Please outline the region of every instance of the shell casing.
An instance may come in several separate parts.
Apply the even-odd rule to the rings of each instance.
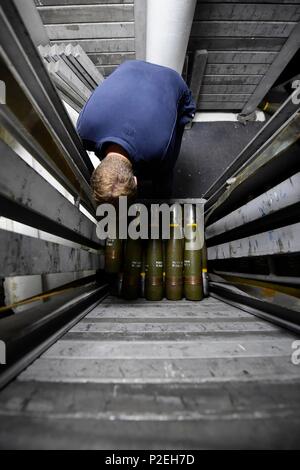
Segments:
[[[108,273],[117,273],[121,270],[122,262],[122,241],[118,239],[112,239],[108,238],[106,242],[105,255],[105,271]]]
[[[203,289],[204,297],[208,297],[209,295],[209,282],[207,264],[207,249],[206,244],[205,242],[203,247],[202,254],[202,273],[203,285]]]
[[[174,238],[174,230],[175,229],[171,228],[170,235],[170,240],[167,241],[166,252],[166,298],[169,300],[181,300],[183,293],[183,240]]]
[[[118,276],[118,297],[121,297],[122,295],[123,278],[123,273],[119,273]]]
[[[179,300],[182,298],[183,290],[183,249],[182,216],[182,207],[177,204],[172,206],[170,217],[170,239],[166,243],[166,277],[165,281],[166,287],[166,298],[169,300]]]
[[[183,270],[184,274],[184,295],[187,300],[195,301],[199,301],[203,299],[202,267],[202,252],[200,244],[199,230],[202,229],[197,225],[195,207],[191,206],[189,211],[186,215],[185,224],[185,235],[184,258],[184,266]]]
[[[123,275],[122,296],[126,299],[130,300],[137,299],[139,295],[140,283],[140,277],[142,262],[142,245],[141,240],[134,240],[128,239],[126,243],[124,261]]]
[[[184,257],[184,293],[187,300],[199,301],[203,299],[202,269],[201,250],[185,250]]]
[[[139,295],[141,298],[145,298],[145,278],[146,260],[146,246],[145,242],[142,242],[142,262],[140,276],[140,280]]]
[[[162,240],[149,240],[147,247],[146,263],[145,288],[145,296],[147,300],[153,301],[157,301],[162,300],[164,292],[163,285],[163,255]]]

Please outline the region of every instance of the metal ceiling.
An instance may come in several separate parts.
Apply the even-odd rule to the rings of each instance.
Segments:
[[[193,71],[193,61],[195,50],[208,50],[206,67],[202,79],[198,102],[198,110],[233,110],[246,115],[250,114],[258,105],[300,46],[300,0],[272,0],[272,2],[255,0],[218,1],[214,0],[198,0],[187,53],[185,76],[189,82]],[[146,15],[146,0],[56,0],[34,0],[52,43],[74,42],[81,45],[104,76],[109,76],[122,61],[135,58],[137,49],[140,59],[141,41],[145,41]]]

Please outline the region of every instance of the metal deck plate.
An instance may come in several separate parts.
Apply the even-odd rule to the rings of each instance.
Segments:
[[[295,448],[299,446],[300,414],[298,398],[300,389],[300,367],[291,362],[292,344],[296,336],[280,328],[212,298],[196,303],[184,301],[151,303],[140,300],[132,303],[108,297],[37,360],[0,394],[0,448],[116,449],[235,448]]]

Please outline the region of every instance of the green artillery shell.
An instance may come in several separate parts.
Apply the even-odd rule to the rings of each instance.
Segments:
[[[118,273],[118,287],[117,296],[120,297],[122,296],[122,292],[123,288],[122,289],[123,283],[123,273]]]
[[[134,240],[128,239],[126,243],[124,263],[123,277],[122,296],[126,299],[130,300],[137,299],[139,295],[140,281],[140,277],[142,257],[142,245],[141,240]]]
[[[160,240],[149,240],[147,248],[146,267],[145,288],[145,296],[147,300],[153,301],[157,301],[162,300],[163,296],[163,264],[162,241]]]
[[[166,265],[167,247],[167,240],[162,240],[162,244],[163,260],[163,292],[165,292],[166,286]]]
[[[183,288],[183,250],[182,227],[181,208],[177,204],[171,212],[170,237],[166,244],[166,298],[169,300],[179,300],[182,298]]]
[[[106,241],[105,258],[105,271],[108,273],[117,273],[121,270],[122,260],[122,241],[118,239],[112,239],[108,238]]]
[[[259,107],[261,109],[266,113],[270,115],[271,115],[275,114],[281,105],[280,103],[271,103],[266,100],[264,100]]]
[[[184,292],[186,299],[195,301],[203,299],[202,270],[202,265],[201,248],[198,242],[197,231],[201,229],[196,222],[195,211],[195,207],[191,205],[188,209],[185,210],[185,238],[184,261]]]
[[[208,297],[209,295],[209,283],[208,278],[207,259],[207,248],[205,242],[203,247],[202,254],[202,273],[203,285],[203,289],[204,297]]]
[[[142,248],[142,262],[140,276],[140,289],[139,294],[141,298],[145,298],[145,279],[146,261],[146,245],[143,241]]]

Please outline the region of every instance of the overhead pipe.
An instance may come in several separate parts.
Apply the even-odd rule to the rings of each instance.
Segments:
[[[190,34],[197,0],[148,0],[147,5],[147,33],[146,56],[146,61],[152,63],[169,67],[181,74],[183,69]]]

